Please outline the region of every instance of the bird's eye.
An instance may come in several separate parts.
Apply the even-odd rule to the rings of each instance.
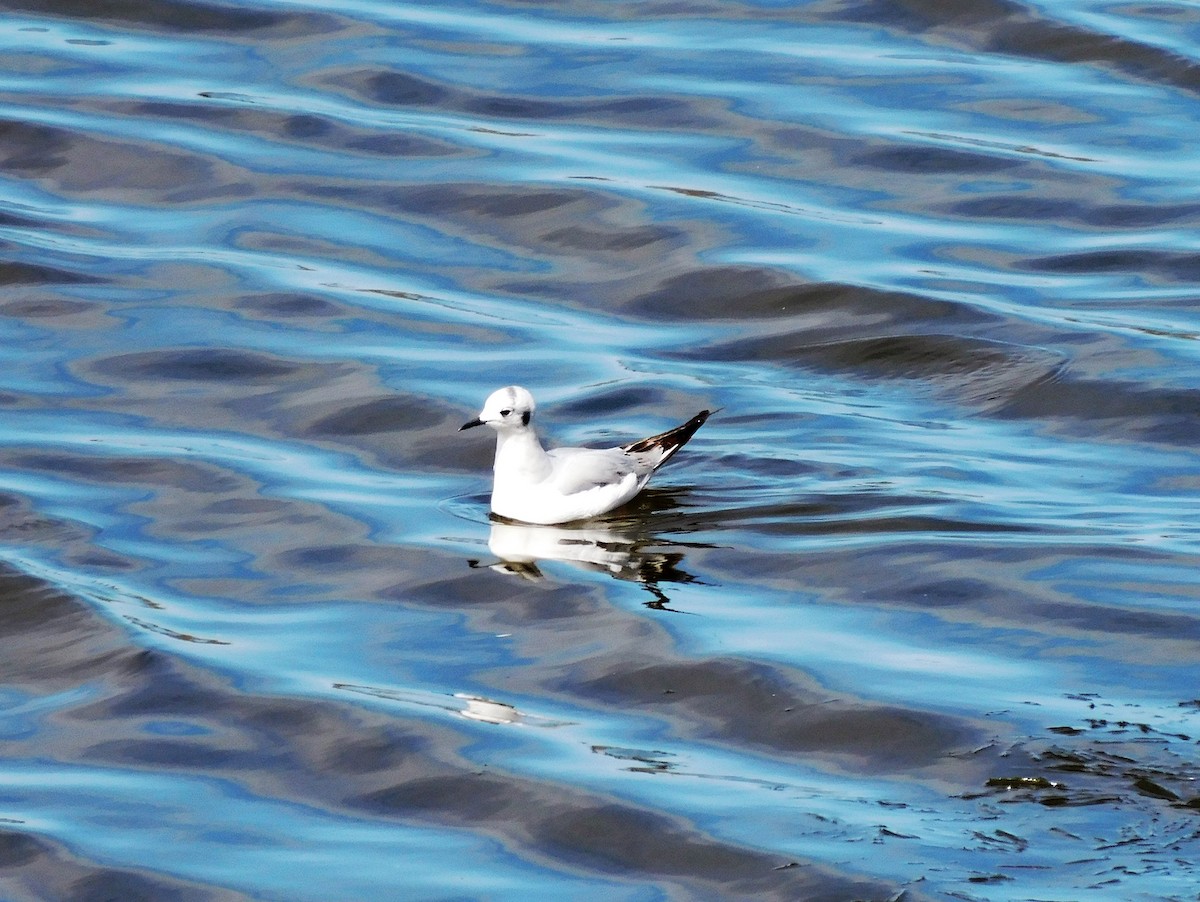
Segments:
[[[501,417],[506,417],[512,413],[512,409],[505,409],[500,411]]]

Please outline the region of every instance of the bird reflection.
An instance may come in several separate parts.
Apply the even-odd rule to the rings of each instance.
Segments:
[[[493,518],[488,544],[497,561],[488,565],[491,569],[515,574],[530,580],[539,580],[544,577],[538,565],[541,561],[561,561],[589,571],[606,573],[614,578],[639,584],[655,598],[644,603],[653,609],[675,611],[662,585],[694,583],[697,579],[679,567],[686,555],[677,549],[685,546],[654,540],[636,521],[630,520],[609,523],[590,523],[578,526],[539,526]]]

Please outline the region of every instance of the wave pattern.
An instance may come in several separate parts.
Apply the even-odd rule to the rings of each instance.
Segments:
[[[1197,381],[1200,183],[1194,148],[1200,14],[1189,4],[957,2],[415,3],[17,1],[7,4],[0,83],[0,673],[0,858],[5,899],[602,899],[1191,898],[1196,883],[1196,832],[1200,385]],[[530,528],[487,519],[488,443],[453,431],[495,386],[526,384],[558,441],[613,442],[652,433],[701,408],[722,408],[652,489],[617,517],[575,528]]]

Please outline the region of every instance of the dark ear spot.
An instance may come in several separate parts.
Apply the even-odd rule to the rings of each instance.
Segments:
[[[523,425],[528,426],[530,419],[531,413],[527,410],[522,412],[522,421]]]

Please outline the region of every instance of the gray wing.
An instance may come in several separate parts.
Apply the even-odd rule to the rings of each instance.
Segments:
[[[689,421],[665,432],[618,447],[607,449],[561,448],[549,451],[554,469],[549,480],[562,494],[573,494],[616,484],[632,473],[636,477],[640,488],[654,471],[668,460],[687,442],[709,417],[711,411],[703,410]]]
[[[631,473],[640,477],[649,473],[652,469],[620,448],[604,449],[560,448],[547,452],[553,461],[553,470],[550,480],[558,491],[564,494],[572,494],[589,490],[598,487],[616,484]]]

